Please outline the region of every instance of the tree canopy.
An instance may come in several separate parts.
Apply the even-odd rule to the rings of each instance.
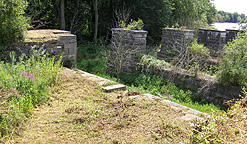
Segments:
[[[129,1],[121,0],[68,0],[64,1],[58,0],[25,0],[28,4],[27,8],[25,11],[25,15],[32,29],[43,29],[47,28],[51,29],[56,28],[61,28],[61,23],[65,30],[69,30],[78,36],[78,40],[90,40],[101,37],[110,38],[110,31],[112,27],[116,27],[116,11],[123,11],[126,9],[130,12],[128,21],[141,19],[144,23],[144,30],[149,31],[148,38],[148,42],[155,42],[159,41],[161,34],[161,29],[164,27],[171,27],[177,25],[182,26],[186,26],[193,29],[198,28],[198,25],[203,26],[207,25],[208,23],[212,23],[217,11],[214,6],[210,3],[210,0],[157,0],[153,1],[147,0],[127,0]],[[24,15],[24,9],[20,11]],[[4,2],[11,0],[3,0]],[[62,16],[64,11],[64,17]]]
[[[242,21],[246,20],[247,18],[245,15],[246,14],[240,14],[236,12],[232,13],[223,11],[218,11],[214,19],[215,22],[225,22],[240,23]]]

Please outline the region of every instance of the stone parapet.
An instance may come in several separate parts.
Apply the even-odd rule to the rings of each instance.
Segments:
[[[169,53],[172,49],[178,48],[182,48],[187,46],[188,45],[192,42],[193,42],[194,30],[185,29],[171,28],[163,28],[162,30],[162,34],[161,49],[159,53],[157,55],[158,59],[165,60],[169,57],[172,57],[173,54]]]
[[[146,46],[146,38],[148,33],[147,31],[139,30],[129,30],[121,28],[113,28],[112,31],[111,48],[110,59],[108,62],[108,68],[110,68],[112,64],[111,65],[111,60],[114,59],[118,55],[120,54],[117,54],[120,47],[123,49],[120,55],[122,54],[123,55],[128,56],[124,58],[128,59],[128,61],[123,68],[123,72],[124,71],[129,73],[134,72],[137,70],[139,61],[137,55],[140,54],[145,54]]]
[[[198,39],[198,43],[200,44],[204,44],[208,49],[209,47],[210,55],[213,57],[218,57],[220,55],[220,51],[221,53],[223,47],[226,43],[226,31],[211,30],[205,29],[199,29]]]
[[[66,66],[70,66],[69,67],[76,64],[77,44],[76,35],[71,34],[69,31],[59,30],[30,30],[26,32],[26,38],[24,42],[25,43],[18,43],[14,44],[1,54],[8,55],[9,55],[10,51],[16,51],[18,57],[21,53],[25,53],[27,55],[31,55],[31,47],[35,45],[39,46],[43,46],[43,47],[51,56],[55,56],[55,60],[59,59],[62,54],[64,58],[63,60]],[[17,46],[19,50],[16,49]]]

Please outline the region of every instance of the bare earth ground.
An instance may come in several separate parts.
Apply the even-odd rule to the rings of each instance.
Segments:
[[[140,98],[134,100],[122,94],[123,92],[104,93],[98,85],[86,80],[78,74],[72,74],[65,70],[61,71],[61,81],[59,85],[52,89],[54,95],[50,98],[50,102],[34,109],[33,115],[28,120],[20,136],[12,136],[4,139],[4,143],[136,143],[140,142],[155,143],[185,143],[189,141],[189,136],[192,132],[190,122],[181,119],[182,116],[187,115],[183,111],[174,109],[167,105],[158,101],[156,101]]]

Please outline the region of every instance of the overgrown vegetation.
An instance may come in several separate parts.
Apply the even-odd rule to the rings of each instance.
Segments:
[[[119,73],[119,81],[122,83],[127,85],[129,90],[135,91],[139,91],[142,93],[149,93],[161,97],[174,101],[187,106],[204,112],[211,113],[211,109],[216,111],[220,111],[220,108],[211,104],[207,102],[203,99],[199,97],[194,95],[189,91],[185,91],[175,86],[175,84],[169,84],[168,81],[165,81],[162,76],[157,76],[152,74],[152,68],[172,68],[171,64],[167,62],[159,60],[154,56],[148,55],[143,55],[140,62],[140,65],[145,71],[128,74],[123,72]],[[107,61],[104,57],[100,56],[100,52],[102,49],[101,45],[94,43],[86,43],[89,45],[83,45],[79,46],[78,51],[80,56],[84,56],[78,59],[77,68],[84,70],[88,72],[96,74],[102,77],[107,77],[105,78],[111,79],[115,81],[117,75],[113,75],[109,76],[106,72],[107,65]],[[92,53],[87,52],[90,48],[97,53],[98,53],[98,57]],[[153,53],[152,51],[148,53]],[[88,59],[90,57],[93,59]],[[202,52],[200,48],[201,53]]]
[[[193,128],[193,132],[191,135],[191,141],[194,143],[244,143],[247,141],[246,132],[247,131],[246,126],[247,122],[246,118],[247,112],[246,114],[247,104],[247,94],[245,90],[243,90],[243,91],[245,98],[239,101],[230,100],[228,103],[231,107],[231,110],[228,111],[224,113],[214,113],[208,120],[204,121],[196,121],[192,124]]]
[[[137,20],[139,21],[131,20],[132,21],[128,24],[124,24],[126,23],[123,21],[122,22],[120,25],[121,28],[125,28],[129,30],[143,30],[144,24],[142,20],[140,19]]]
[[[181,118],[187,114],[182,109],[176,109],[159,101],[151,100],[141,97],[134,99],[127,96],[131,93],[119,92],[105,93],[98,88],[98,86],[83,78],[77,74],[72,74],[64,69],[61,73],[62,80],[53,89],[53,96],[50,100],[49,104],[38,107],[32,117],[25,129],[20,136],[5,137],[1,142],[6,143],[31,143],[35,142],[52,143],[67,143],[71,142],[78,143],[82,141],[88,143],[177,143],[181,142],[188,143],[243,143],[247,140],[246,133],[246,99],[232,105],[233,109],[229,112],[223,113],[212,112],[212,117],[208,117],[199,116],[203,119],[199,119],[192,121],[185,121]]]
[[[24,37],[23,33],[28,27],[27,19],[28,18],[24,17],[24,11],[27,5],[27,2],[24,0],[1,0],[0,5],[0,32],[1,30],[0,37],[0,45],[3,45],[18,41],[19,40],[20,40]],[[1,47],[0,50],[1,52]]]
[[[231,42],[227,44],[229,45],[224,47],[224,52],[222,55],[222,59],[220,63],[219,71],[218,71],[217,75],[221,84],[226,85],[228,84],[237,85],[247,86],[246,79],[247,81],[247,69],[246,71],[247,65],[247,53],[246,55],[247,48],[247,44],[246,42],[247,38],[247,34],[246,32],[242,34],[240,34]]]
[[[38,105],[44,103],[49,98],[50,94],[48,89],[56,84],[58,80],[58,73],[61,67],[62,55],[60,60],[55,63],[54,58],[50,58],[46,55],[41,56],[33,54],[32,56],[28,58],[23,55],[17,60],[15,53],[10,53],[11,61],[10,63],[1,61],[0,64],[0,118],[0,137],[12,133],[18,133],[19,126],[22,126],[23,121],[32,114],[32,109]]]

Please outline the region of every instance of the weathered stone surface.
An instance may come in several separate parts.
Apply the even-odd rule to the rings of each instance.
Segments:
[[[127,50],[136,50],[136,53],[134,54],[129,55],[129,59],[126,65],[123,67],[123,71],[130,73],[134,72],[138,69],[138,65],[139,61],[137,55],[140,54],[144,54],[146,50],[146,37],[148,32],[146,31],[132,30],[128,30],[120,28],[113,28],[112,31],[112,44],[114,44],[117,46],[113,47],[112,46],[112,50],[110,56],[112,58],[116,57],[115,50],[114,50],[116,47],[117,49],[120,44],[121,41],[121,46]],[[110,61],[108,61],[108,71],[112,71],[109,69],[111,69],[110,65],[111,65]]]
[[[112,85],[102,88],[107,92],[109,92],[121,90],[126,90],[126,86],[121,84],[115,84],[117,85]]]
[[[172,56],[168,51],[172,50],[174,48],[186,47],[186,45],[189,45],[193,40],[194,31],[192,30],[185,29],[171,28],[163,28],[162,30],[162,34],[161,49],[159,53],[157,54],[157,58],[162,60],[166,60],[167,57]]]
[[[195,115],[191,114],[187,114],[182,117],[181,118],[182,120],[187,121],[192,121],[200,119],[203,119]]]
[[[210,52],[211,56],[215,57],[219,56],[220,53],[223,47],[226,43],[226,32],[224,31],[213,30],[203,29],[199,29],[198,39],[198,43],[203,44],[204,44],[204,46],[208,47]]]

